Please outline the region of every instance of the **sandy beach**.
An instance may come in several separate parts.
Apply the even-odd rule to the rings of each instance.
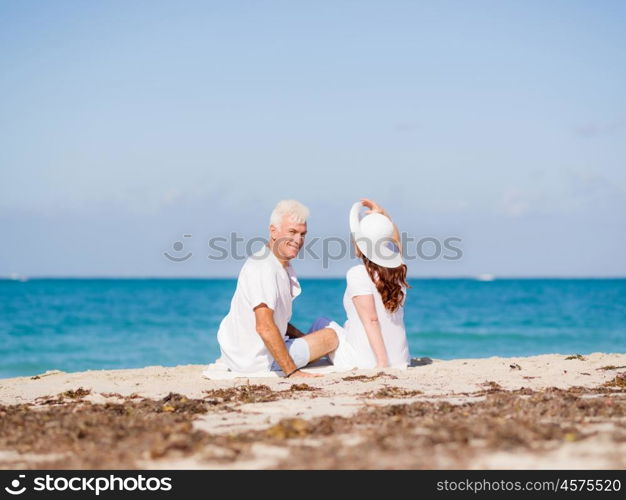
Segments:
[[[329,374],[316,379],[242,378],[231,380],[209,380],[202,377],[203,365],[65,373],[54,371],[32,377],[0,379],[0,468],[109,468],[184,469],[334,468],[587,469],[626,468],[626,354],[592,354],[578,357],[567,353],[527,357],[442,360],[419,359],[409,370],[364,370]]]

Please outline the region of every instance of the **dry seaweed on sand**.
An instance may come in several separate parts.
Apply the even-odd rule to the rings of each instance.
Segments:
[[[626,414],[626,401],[604,396],[585,400],[565,391],[555,390],[549,393],[535,392],[525,396],[504,392],[488,395],[484,401],[456,405],[445,402],[436,403],[424,401],[401,405],[392,405],[363,410],[353,417],[326,417],[324,424],[325,434],[319,432],[317,419],[310,420],[304,432],[308,438],[330,436],[322,445],[312,447],[292,446],[290,455],[278,465],[282,468],[432,468],[437,459],[445,458],[458,467],[467,467],[473,455],[486,450],[512,451],[518,449],[540,452],[564,442],[579,441],[588,437],[584,424],[589,417],[597,421],[620,421]],[[356,444],[348,446],[336,437],[339,432],[354,435]],[[626,437],[626,431],[606,434],[613,441],[618,442]],[[335,430],[330,435],[326,430],[330,428]]]
[[[407,398],[416,396],[424,394],[419,390],[409,390],[401,387],[393,386],[386,386],[376,391],[367,392],[362,395],[362,397],[374,399],[397,398]]]
[[[306,420],[299,418],[290,418],[286,419],[283,419],[274,425],[264,431],[267,438],[281,440],[307,436],[310,432],[309,424]]]
[[[598,370],[605,370],[603,371],[616,370],[626,368],[626,366],[618,366],[612,365],[608,365],[595,369]]]
[[[398,379],[395,375],[385,373],[381,371],[376,374],[371,376],[363,375],[358,375],[343,377],[342,380],[345,381],[359,381],[366,382],[375,380],[381,377],[387,377],[391,379]]]
[[[585,357],[580,354],[574,354],[576,355],[571,355],[565,358],[565,360],[578,360],[585,361],[586,359]]]
[[[64,458],[26,465],[37,468],[133,468],[142,466],[142,461],[165,458],[192,457],[205,464],[226,463],[236,468],[239,459],[246,460],[254,456],[251,445],[261,443],[286,448],[288,455],[277,467],[296,468],[408,468],[431,467],[451,449],[449,458],[456,467],[466,467],[473,454],[486,450],[533,450],[538,452],[564,442],[587,439],[587,422],[622,422],[626,416],[626,399],[603,392],[592,398],[581,397],[582,393],[553,388],[542,392],[526,391],[522,393],[502,391],[489,394],[481,401],[460,404],[426,401],[363,408],[351,417],[324,416],[311,419],[287,418],[260,430],[218,435],[194,429],[192,421],[201,413],[223,410],[205,399],[192,399],[179,394],[171,394],[158,401],[125,399],[123,403],[92,404],[84,401],[68,400],[62,405],[35,408],[31,405],[0,406],[0,448],[26,453],[61,454]],[[626,435],[626,428],[616,426],[605,436],[613,442],[622,442]],[[314,440],[319,446],[308,446],[304,440]]]
[[[79,399],[80,399],[92,393],[90,389],[85,389],[81,387],[77,388],[79,389],[73,390],[69,390],[64,392],[60,394],[60,398]]]
[[[61,459],[31,464],[37,468],[133,468],[139,459],[161,456],[172,450],[187,453],[198,449],[206,437],[205,433],[193,430],[192,421],[197,414],[208,412],[209,406],[204,400],[194,400],[178,394],[171,394],[158,401],[146,399],[139,401],[127,399],[122,403],[93,404],[82,401],[68,401],[64,404],[40,408],[34,411],[31,405],[0,406],[0,448],[14,450],[21,453],[52,454],[63,455]]]
[[[479,392],[483,394],[490,393],[491,393],[503,391],[503,389],[501,385],[494,381],[486,381],[478,385],[485,388]]]
[[[141,399],[142,397],[136,393],[131,393],[130,395],[126,396],[123,395],[119,393],[111,392],[103,392],[105,393],[100,393],[103,397],[108,398],[129,399]]]
[[[210,400],[213,404],[222,403],[254,403],[274,401],[280,398],[280,394],[266,385],[261,385],[247,384],[224,389],[218,389],[203,391],[203,393],[207,395],[203,398]]]
[[[233,403],[247,404],[252,403],[261,403],[275,401],[279,399],[290,398],[294,397],[298,393],[307,392],[314,393],[322,389],[303,383],[298,384],[292,384],[288,389],[281,391],[275,391],[266,385],[254,385],[248,384],[222,389],[207,390],[202,392],[207,395],[203,398],[212,404]]]
[[[183,395],[175,393],[170,393],[165,397],[161,401],[160,412],[170,412],[190,414],[199,414],[208,412],[207,411],[206,401],[195,399],[190,399]]]
[[[311,386],[305,383],[295,383],[297,384],[292,384],[288,391],[297,392],[313,392],[322,390],[320,388]]]
[[[620,389],[626,389],[626,371],[625,373],[621,373],[617,375],[613,379],[609,381],[604,384],[605,387],[616,387]]]
[[[75,400],[79,400],[90,394],[91,394],[91,390],[80,387],[74,390],[70,390],[60,393],[56,397],[46,396],[40,397],[35,400],[38,404],[45,405],[62,404],[66,399]]]
[[[44,373],[43,373],[36,375],[30,377],[31,380],[40,380],[41,378],[64,373],[65,372],[63,372],[59,370],[49,370]]]

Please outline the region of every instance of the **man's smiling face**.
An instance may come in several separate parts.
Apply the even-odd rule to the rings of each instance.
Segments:
[[[270,237],[272,241],[272,249],[276,256],[281,260],[288,261],[296,257],[300,249],[302,248],[307,230],[307,223],[297,223],[292,221],[289,216],[285,216],[278,227],[270,224]]]

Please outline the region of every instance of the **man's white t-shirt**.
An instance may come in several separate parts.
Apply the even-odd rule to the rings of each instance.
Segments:
[[[352,364],[358,368],[374,368],[376,364],[376,357],[370,346],[366,332],[357,312],[352,297],[363,295],[373,295],[381,332],[386,349],[390,366],[406,368],[410,363],[410,357],[403,318],[403,306],[399,307],[396,311],[392,313],[385,309],[381,296],[363,264],[352,267],[347,273],[347,286],[343,299],[343,303],[347,316],[347,320],[344,325],[346,342],[351,346],[349,360],[341,362]]]
[[[263,302],[272,310],[275,323],[285,339],[287,327],[292,314],[292,302],[301,292],[301,288],[291,265],[284,267],[268,247],[264,247],[247,259],[239,274],[235,293],[231,301],[230,310],[221,323],[217,335],[221,351],[222,359],[231,370],[242,372],[269,371],[274,360],[256,330],[256,322],[254,308]]]

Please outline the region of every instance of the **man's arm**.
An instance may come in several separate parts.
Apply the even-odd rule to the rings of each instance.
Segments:
[[[293,338],[300,338],[305,336],[305,334],[298,329],[290,323],[289,323],[287,328],[287,332],[286,333],[288,337]]]
[[[297,368],[287,349],[281,334],[273,319],[273,310],[269,308],[266,304],[261,304],[254,309],[256,322],[256,331],[261,337],[269,352],[285,374],[290,373]]]
[[[256,322],[256,331],[261,337],[265,345],[272,356],[281,369],[286,375],[291,373],[298,368],[290,355],[280,332],[274,321],[273,314],[273,310],[263,303],[256,307],[254,310]],[[292,377],[318,377],[321,375],[316,375],[299,371],[292,374]]]

